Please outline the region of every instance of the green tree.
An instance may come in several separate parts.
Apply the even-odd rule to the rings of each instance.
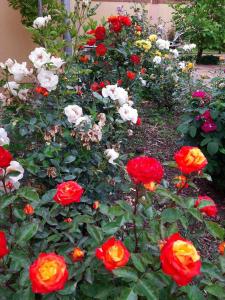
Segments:
[[[196,44],[198,49],[197,60],[200,59],[205,49],[212,49],[222,51],[225,47],[225,0],[193,0],[186,3],[173,4],[172,6],[174,10],[173,15],[173,19],[175,23],[177,30],[184,31],[184,38]]]

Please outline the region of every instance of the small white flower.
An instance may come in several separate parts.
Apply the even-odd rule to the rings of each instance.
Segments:
[[[7,133],[4,128],[0,128],[0,146],[8,145],[10,141],[7,135]]]
[[[129,128],[127,132],[129,137],[133,136],[133,130],[130,129]]]
[[[52,71],[44,70],[46,69],[41,69],[39,73],[38,74],[37,78],[41,86],[45,88],[50,92],[54,90],[56,90],[58,83],[59,79],[57,74],[56,76]]]
[[[179,62],[179,67],[180,69],[184,69],[186,67],[186,63],[184,61],[180,61],[182,62]]]
[[[18,82],[22,81],[26,75],[31,75],[33,71],[31,68],[30,72],[27,68],[27,64],[28,63],[24,62],[21,64],[15,61],[15,62],[12,66],[8,67],[9,72],[14,76],[14,80]]]
[[[138,115],[138,114],[137,110],[133,108],[127,104],[124,104],[118,111],[123,121],[130,121],[135,124],[137,123]]]
[[[68,119],[68,122],[76,124],[77,120],[81,118],[83,115],[83,111],[81,107],[77,105],[67,105],[69,106],[65,107],[64,112]]]
[[[6,169],[6,175],[8,175],[8,177],[11,181],[16,182],[17,182],[22,179],[24,174],[24,170],[20,163],[16,161],[11,161],[9,166]],[[15,176],[13,175],[10,175],[11,172],[15,172],[14,171],[21,173]]]
[[[171,49],[170,52],[175,56],[173,57],[178,58],[179,57],[179,53],[177,49]]]
[[[18,95],[19,99],[24,101],[27,100],[27,96],[28,96],[29,89],[21,89],[20,91],[19,89]]]
[[[18,92],[17,90],[19,89],[20,85],[14,81],[9,81],[11,82],[7,82],[3,87],[6,89],[8,89],[8,90],[13,96],[17,96]]]
[[[40,68],[46,64],[51,62],[50,61],[51,54],[48,53],[45,48],[41,47],[37,48],[36,48],[30,53],[29,58],[33,64],[35,68],[39,69]]]
[[[162,58],[159,56],[155,56],[153,60],[153,63],[156,64],[161,64]]]
[[[37,17],[33,22],[33,26],[35,29],[39,29],[44,27],[48,24],[51,19],[51,17],[49,14],[48,16],[42,17]]]
[[[65,65],[65,60],[64,62],[61,58],[53,56],[52,55],[50,62],[53,66],[54,67],[57,69],[60,69],[61,68],[64,63]]]
[[[186,51],[190,51],[196,48],[196,44],[186,44],[183,46],[183,50]]]
[[[112,148],[113,149],[109,149],[105,150],[104,154],[105,154],[107,158],[109,163],[115,165],[114,159],[115,160],[119,157],[119,153],[117,152]]]
[[[156,45],[158,49],[163,50],[169,50],[170,45],[170,41],[161,39],[159,39],[156,41]]]
[[[147,85],[147,81],[140,77],[140,80],[143,87],[145,87]]]
[[[10,68],[14,63],[12,59],[10,58],[9,58],[4,62],[6,63],[2,63],[1,61],[0,66],[2,69]]]

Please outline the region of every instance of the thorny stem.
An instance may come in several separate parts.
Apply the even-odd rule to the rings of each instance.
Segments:
[[[137,253],[138,251],[138,239],[137,230],[136,221],[135,217],[136,219],[137,210],[139,195],[138,185],[136,185],[136,194],[135,198],[134,209],[133,213],[134,215],[134,219],[133,223],[134,227],[133,226],[134,230],[135,244],[135,248],[134,252]]]

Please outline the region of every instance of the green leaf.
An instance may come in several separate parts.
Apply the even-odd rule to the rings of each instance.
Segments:
[[[188,212],[196,219],[201,222],[203,221],[203,218],[201,213],[195,208],[191,208],[187,210],[189,211]]]
[[[118,299],[119,300],[135,300],[139,299],[137,297],[137,293],[136,295],[133,291],[133,289],[128,288],[124,288],[121,293]]]
[[[200,289],[197,286],[193,285],[194,286],[187,285],[189,286],[182,287],[181,290],[187,293],[188,297],[188,299],[186,300],[204,300],[205,298],[203,294]]]
[[[136,254],[132,253],[131,255],[131,259],[135,267],[138,271],[143,272],[145,271],[145,267],[141,260],[141,258],[140,254]]]
[[[224,272],[225,274],[225,256],[222,256],[222,254],[219,258],[220,266],[223,274]]]
[[[76,157],[71,155],[70,155],[65,158],[63,163],[68,164],[73,162],[74,160],[75,162]]]
[[[163,224],[167,222],[172,223],[178,220],[182,217],[182,215],[181,211],[177,208],[168,208],[163,210],[161,216]]]
[[[190,126],[189,131],[190,136],[193,138],[196,136],[197,128],[194,126]]]
[[[39,227],[38,224],[34,223],[32,224],[25,224],[24,226],[20,227],[18,231],[17,242],[19,244],[26,242],[32,238],[37,232]]]
[[[101,228],[100,228],[96,226],[91,225],[87,225],[87,230],[91,237],[99,244],[100,244],[103,239],[103,234]]]
[[[38,193],[32,188],[28,187],[24,187],[24,188],[19,189],[17,193],[18,196],[25,198],[25,199],[30,201],[39,202],[40,200]]]
[[[158,300],[158,298],[155,294],[151,287],[149,286],[147,282],[143,280],[139,280],[138,284],[136,288],[135,290],[135,292],[137,288],[138,295],[140,293],[141,297],[143,295],[145,296],[147,300]]]
[[[207,150],[211,156],[212,155],[213,155],[217,153],[219,149],[219,147],[218,143],[214,142],[209,142],[207,146]]]
[[[16,200],[16,196],[10,195],[5,195],[1,197],[0,202],[0,209],[3,209],[7,207],[11,204]]]
[[[224,240],[225,236],[225,229],[221,227],[221,226],[214,222],[210,221],[205,221],[206,226],[209,231],[215,238],[219,238],[220,240]]]
[[[217,284],[212,284],[214,285],[208,286],[204,289],[210,294],[214,296],[218,297],[218,299],[225,299],[225,292],[224,287],[221,286]]]
[[[113,274],[117,277],[127,279],[129,281],[137,281],[138,279],[137,273],[131,268],[129,267],[122,267],[124,268],[120,268],[113,270]]]

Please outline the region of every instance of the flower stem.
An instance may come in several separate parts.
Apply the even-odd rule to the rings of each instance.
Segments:
[[[134,218],[133,224],[134,232],[135,244],[135,248],[134,252],[137,253],[138,251],[138,241],[137,228],[136,221],[135,217],[136,219],[137,210],[139,195],[138,185],[136,185],[136,193],[134,207],[134,212],[133,210]]]

